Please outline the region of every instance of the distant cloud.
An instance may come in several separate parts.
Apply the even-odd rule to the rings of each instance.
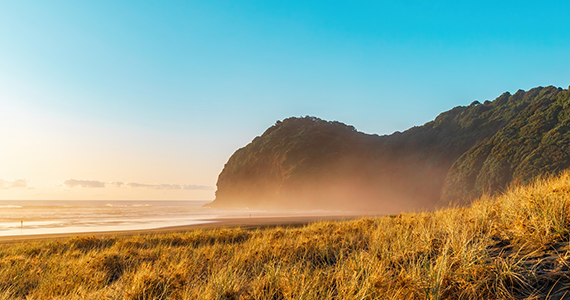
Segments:
[[[27,185],[28,180],[24,179],[19,179],[12,181],[8,181],[1,179],[0,180],[0,189],[20,188],[29,188]]]
[[[213,187],[200,185],[184,185],[183,188],[185,190],[213,190]]]
[[[67,179],[62,182],[64,186],[68,187],[69,188],[79,187],[88,188],[101,188],[105,187],[105,182],[103,182],[92,180],[85,180]]]
[[[122,182],[109,182],[109,186],[114,187],[120,187],[124,185],[124,183]]]
[[[198,185],[162,184],[152,184],[129,182],[122,182],[116,181],[105,183],[105,182],[90,180],[83,180],[67,179],[62,182],[64,186],[71,188],[75,187],[94,188],[112,187],[119,188],[145,188],[149,189],[170,190],[213,190],[213,187],[208,186]]]
[[[159,189],[180,190],[180,189],[185,190],[212,190],[213,188],[208,186],[196,185],[191,185],[169,184],[145,184],[139,183],[129,182],[124,184],[125,187],[132,188],[140,188]]]
[[[124,185],[129,188],[140,188],[159,189],[181,189],[181,186],[178,184],[146,184],[140,183],[128,182]]]

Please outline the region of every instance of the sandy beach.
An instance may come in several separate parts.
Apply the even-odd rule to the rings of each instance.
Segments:
[[[141,234],[173,232],[180,232],[192,230],[223,228],[233,228],[237,227],[246,228],[253,228],[275,226],[289,226],[302,225],[317,221],[332,220],[348,220],[362,217],[357,215],[316,215],[312,216],[299,216],[277,217],[253,217],[231,218],[222,218],[202,220],[208,223],[188,225],[164,227],[151,229],[135,230],[107,231],[70,233],[45,234],[10,236],[0,236],[0,244],[53,239],[61,239],[79,236],[95,236],[99,237],[106,236],[129,236]]]

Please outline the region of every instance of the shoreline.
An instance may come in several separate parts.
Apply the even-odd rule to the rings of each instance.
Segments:
[[[117,230],[111,231],[99,231],[66,233],[53,233],[26,235],[0,236],[0,244],[9,244],[13,243],[63,239],[74,237],[89,236],[103,237],[108,236],[130,236],[146,234],[177,232],[182,232],[196,230],[203,230],[223,228],[242,228],[251,229],[278,226],[298,226],[320,221],[335,221],[348,220],[366,217],[374,217],[379,215],[362,215],[350,214],[348,215],[320,215],[308,216],[250,217],[241,217],[208,219],[200,220],[206,223],[172,226],[148,229]]]

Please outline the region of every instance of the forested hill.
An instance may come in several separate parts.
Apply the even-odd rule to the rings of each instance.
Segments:
[[[441,114],[434,120],[423,125],[385,136],[370,135],[359,132],[353,127],[334,121],[325,121],[314,117],[292,118],[279,121],[245,147],[238,150],[231,156],[218,178],[216,200],[209,205],[219,207],[231,207],[305,209],[310,208],[375,210],[387,213],[432,208],[454,201],[466,201],[483,193],[499,191],[513,181],[526,182],[537,175],[555,173],[570,167],[569,145],[570,141],[570,96],[568,90],[552,87],[539,87],[526,92],[520,90],[514,94],[505,93],[493,101],[475,102],[468,106],[459,106]]]

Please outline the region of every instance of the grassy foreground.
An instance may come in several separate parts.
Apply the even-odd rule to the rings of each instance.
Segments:
[[[569,286],[570,172],[555,178],[540,180],[527,187],[514,187],[501,196],[480,199],[470,207],[446,209],[431,213],[408,214],[386,217],[333,222],[318,222],[302,227],[282,227],[250,230],[238,229],[199,230],[182,233],[149,234],[131,237],[81,237],[64,240],[29,242],[0,246],[0,299],[459,299],[551,299],[570,298]]]

